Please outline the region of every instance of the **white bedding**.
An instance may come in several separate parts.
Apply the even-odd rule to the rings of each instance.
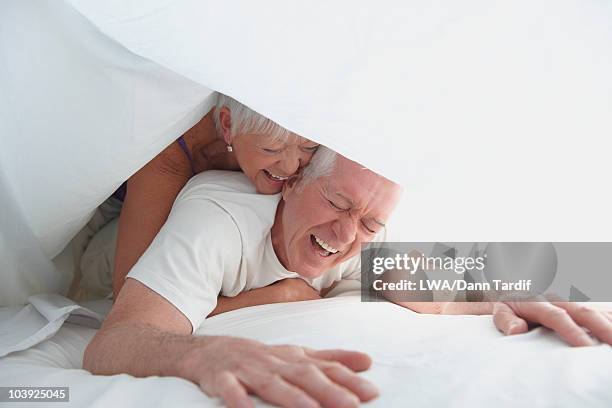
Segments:
[[[295,132],[329,146],[406,186],[402,210],[396,212],[399,240],[414,241],[562,241],[610,241],[612,190],[604,188],[612,168],[608,147],[612,126],[612,46],[612,2],[599,0],[429,1],[382,1],[286,2],[220,1],[116,0],[0,0],[0,272],[0,305],[24,304],[31,294],[67,292],[72,276],[58,273],[48,260],[58,254],[96,209],[122,182],[200,119],[210,108],[211,89],[225,92]]]
[[[367,406],[497,406],[589,406],[604,407],[612,405],[612,348],[604,345],[587,348],[569,348],[547,329],[538,328],[525,335],[505,337],[494,328],[490,316],[442,316],[420,315],[388,303],[361,303],[358,296],[346,296],[317,301],[267,305],[243,309],[208,319],[198,333],[223,334],[247,337],[270,343],[292,343],[318,348],[352,348],[368,352],[375,359],[372,369],[364,374],[380,387],[382,396]],[[204,396],[195,385],[177,378],[157,378],[137,379],[127,375],[107,377],[91,375],[81,369],[82,353],[96,330],[66,323],[56,336],[28,350],[14,353],[0,360],[0,386],[70,386],[70,403],[62,406],[122,407],[127,406],[214,406],[220,403]],[[5,322],[14,311],[0,309],[0,319]],[[101,312],[108,304],[88,305]]]

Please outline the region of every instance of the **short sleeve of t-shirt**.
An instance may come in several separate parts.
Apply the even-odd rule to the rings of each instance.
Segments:
[[[182,196],[176,201],[166,222],[152,243],[127,276],[139,281],[163,297],[185,315],[192,324],[192,332],[196,330],[214,308],[224,280],[236,280],[236,276],[239,272],[242,250],[241,236],[233,219],[224,209],[211,200]]]

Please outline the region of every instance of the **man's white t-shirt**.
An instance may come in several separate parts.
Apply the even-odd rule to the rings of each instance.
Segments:
[[[244,291],[264,287],[282,279],[300,277],[297,273],[286,270],[277,258],[272,245],[271,231],[281,194],[267,195],[258,194],[249,179],[242,172],[206,171],[192,178],[178,195],[166,222],[152,243],[127,276],[139,281],[166,299],[187,317],[195,331],[216,306],[218,294],[233,297]],[[340,280],[360,280],[360,256],[357,255],[328,271],[316,279],[305,279],[314,289],[321,290]]]

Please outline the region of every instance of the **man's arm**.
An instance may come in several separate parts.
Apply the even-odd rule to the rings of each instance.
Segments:
[[[85,351],[83,363],[84,368],[95,374],[109,375],[124,372],[140,377],[154,375],[174,375],[180,364],[176,356],[182,356],[194,344],[195,338],[191,337],[191,325],[188,319],[173,306],[141,283],[133,279],[127,279],[122,291],[105,321]],[[159,356],[151,360],[152,349]],[[139,302],[132,301],[137,296]]]
[[[591,338],[585,329],[602,342],[612,345],[612,312],[602,312],[581,304],[570,302],[551,302],[543,300],[538,301],[486,302],[409,302],[393,301],[399,305],[420,313],[433,314],[458,314],[475,315],[492,314],[496,327],[506,335],[520,334],[529,331],[528,323],[540,324],[554,331],[571,346],[590,346],[596,344]]]
[[[486,301],[464,302],[453,301],[433,302],[409,302],[403,301],[403,296],[391,290],[382,292],[386,299],[401,306],[417,312],[426,314],[469,315],[480,315],[491,314],[497,328],[506,335],[522,334],[529,330],[529,323],[540,324],[554,331],[571,346],[588,346],[596,344],[586,331],[603,342],[612,345],[612,312],[601,312],[580,304],[569,302],[548,301],[546,297],[532,301]],[[396,282],[403,277],[404,271],[391,270],[383,275],[387,281]],[[411,253],[411,256],[419,256],[420,252]]]
[[[428,314],[439,314],[458,315],[462,314],[477,315],[493,314],[493,303],[489,302],[410,302],[396,301],[389,298],[388,299],[399,305],[419,313]]]
[[[282,406],[333,406],[352,407],[377,396],[378,392],[374,386],[353,372],[368,369],[371,363],[369,357],[362,353],[338,350],[315,351],[297,346],[269,346],[252,340],[228,337],[196,337],[191,335],[191,324],[185,316],[161,296],[134,279],[128,279],[110,313],[102,326],[85,351],[83,367],[94,374],[108,375],[126,373],[140,377],[157,375],[182,377],[195,383],[208,395],[221,397],[229,407],[253,406],[247,393],[252,392],[268,402]]]

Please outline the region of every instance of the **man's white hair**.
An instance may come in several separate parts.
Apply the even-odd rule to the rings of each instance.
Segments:
[[[275,122],[256,112],[232,98],[219,92],[214,113],[213,113],[216,128],[219,135],[222,135],[222,131],[219,114],[220,110],[224,107],[228,108],[231,114],[231,124],[230,133],[232,137],[239,135],[248,133],[253,134],[265,134],[275,141],[285,141],[290,137],[296,137],[297,135],[281,126]]]
[[[302,188],[312,182],[319,178],[331,175],[334,169],[336,163],[337,153],[333,150],[325,146],[320,145],[314,154],[309,164],[303,169],[301,177],[299,181],[300,185]]]

